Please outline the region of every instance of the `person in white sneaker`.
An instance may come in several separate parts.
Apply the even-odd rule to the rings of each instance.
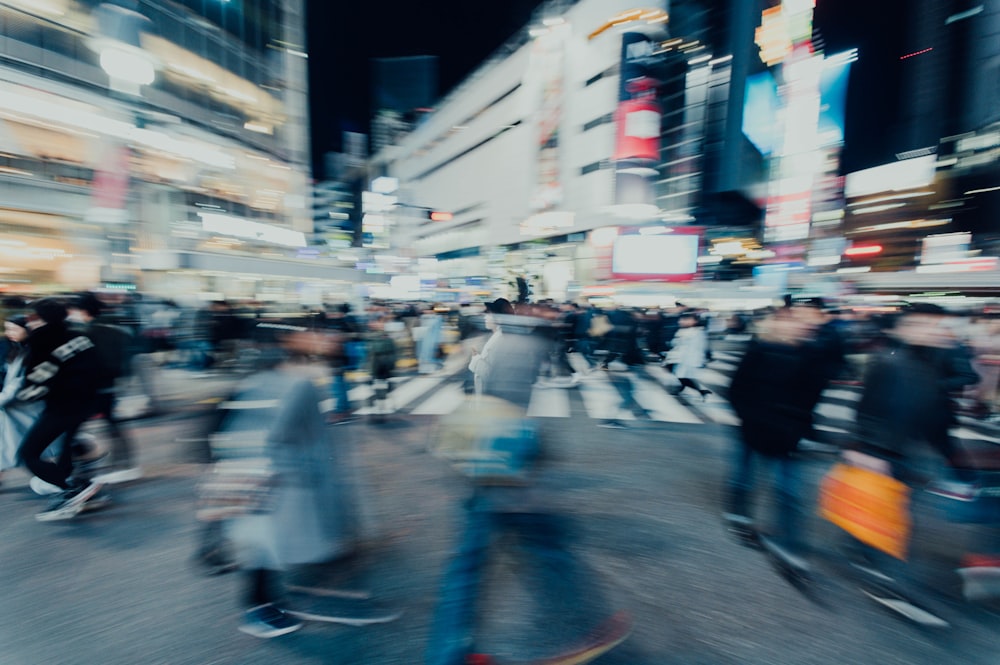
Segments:
[[[111,467],[94,478],[106,484],[126,482],[141,478],[142,472],[133,460],[133,448],[116,413],[117,392],[116,382],[126,375],[132,360],[133,335],[122,327],[104,323],[99,319],[104,305],[93,293],[85,292],[78,295],[68,306],[68,320],[76,324],[76,329],[92,341],[98,360],[97,379],[98,383],[96,399],[93,408],[94,413],[106,421],[112,446]]]
[[[72,518],[81,511],[85,502],[97,494],[102,485],[82,478],[73,478],[72,446],[64,444],[56,461],[50,461],[42,457],[47,448],[61,436],[67,441],[72,441],[78,428],[90,414],[97,390],[96,377],[98,361],[92,343],[87,337],[73,333],[66,326],[67,310],[63,303],[54,298],[45,298],[33,303],[27,324],[31,332],[28,337],[29,352],[25,362],[25,380],[16,397],[23,401],[42,401],[44,406],[37,419],[21,441],[18,452],[20,459],[35,476],[60,488],[62,492],[55,503],[35,517],[42,521]]]

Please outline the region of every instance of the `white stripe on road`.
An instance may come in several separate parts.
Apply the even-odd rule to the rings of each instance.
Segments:
[[[726,387],[731,383],[730,377],[715,370],[702,368],[698,373],[695,378],[696,381],[708,383],[715,386]]]
[[[826,418],[837,420],[849,421],[853,422],[855,418],[855,411],[853,408],[841,405],[820,402],[815,408],[814,412]]]
[[[850,434],[849,430],[837,427],[820,424],[813,425],[815,430],[829,433],[842,434]]]
[[[841,389],[831,389],[833,388],[824,390],[822,397],[823,399],[830,398],[839,399],[847,401],[858,401],[862,398],[860,392]]]
[[[628,410],[621,408],[622,398],[620,394],[601,371],[596,371],[588,375],[587,379],[580,384],[579,389],[589,416],[596,419],[635,420],[635,416]]]
[[[957,427],[951,429],[951,434],[956,437],[966,439],[971,439],[987,441],[995,443],[1000,443],[1000,438],[970,429],[966,427]]]
[[[702,420],[664,391],[663,387],[652,381],[630,375],[629,377],[633,384],[633,395],[637,403],[653,416],[655,420],[666,422],[673,422],[697,424],[703,424]]]
[[[416,415],[446,415],[455,411],[465,398],[465,393],[461,383],[449,383],[438,390],[426,400],[410,412]]]
[[[527,416],[532,417],[569,417],[571,408],[568,389],[560,388],[537,388],[532,390]]]
[[[677,379],[663,368],[657,365],[647,365],[646,368],[647,373],[663,386],[666,387],[671,387],[679,385]]]

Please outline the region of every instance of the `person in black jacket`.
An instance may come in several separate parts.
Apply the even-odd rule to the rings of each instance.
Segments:
[[[97,392],[98,359],[92,341],[85,336],[71,332],[66,325],[67,309],[63,303],[53,298],[44,298],[33,303],[29,323],[28,354],[24,384],[17,397],[26,401],[43,400],[45,405],[35,424],[29,429],[19,447],[19,456],[29,470],[40,479],[63,490],[48,509],[36,515],[37,520],[45,521],[72,518],[82,510],[85,503],[99,492],[102,484],[72,476],[73,469],[71,444],[80,425],[91,415]],[[57,461],[53,462],[42,459],[42,454],[61,434],[66,438]]]
[[[98,478],[105,483],[124,482],[137,479],[142,475],[141,469],[134,464],[131,443],[125,435],[121,422],[116,413],[117,392],[116,381],[127,374],[132,361],[133,335],[125,328],[99,321],[104,306],[98,297],[89,291],[78,295],[68,306],[69,318],[79,324],[79,331],[93,342],[98,360],[97,375],[97,394],[92,410],[106,421],[112,443],[111,458],[112,468]]]
[[[777,518],[774,524],[774,541],[796,555],[804,550],[801,490],[798,461],[792,457],[801,440],[812,428],[812,414],[821,393],[814,388],[815,358],[811,342],[815,327],[810,314],[800,307],[783,307],[762,324],[760,334],[751,342],[734,375],[730,387],[729,399],[740,421],[741,442],[736,451],[736,461],[729,483],[729,494],[725,517],[736,530],[752,530],[751,497],[754,486],[754,464],[760,458],[776,463]]]
[[[936,305],[919,303],[908,307],[888,331],[886,347],[871,358],[865,375],[863,392],[857,411],[856,450],[850,453],[856,463],[880,469],[917,491],[937,471],[926,465],[923,452],[931,448],[943,457],[955,481],[968,482],[974,479],[962,450],[954,443],[950,431],[957,421],[952,394],[980,380],[970,363],[970,351],[961,345],[948,325],[947,312]],[[852,565],[861,578],[862,588],[867,595],[908,619],[927,626],[946,627],[948,623],[931,609],[934,602],[914,577],[913,552],[909,564],[851,538],[848,544],[856,555]],[[910,491],[908,508],[912,520],[911,533],[919,533],[919,512],[915,505],[923,492]]]

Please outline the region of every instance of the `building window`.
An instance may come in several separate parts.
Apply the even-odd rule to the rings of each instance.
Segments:
[[[583,124],[583,131],[585,132],[601,125],[613,122],[614,114],[612,113],[608,113]]]

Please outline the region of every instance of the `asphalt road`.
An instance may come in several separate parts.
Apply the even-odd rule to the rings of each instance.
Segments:
[[[200,471],[203,421],[188,412],[131,424],[147,478],[115,489],[112,508],[67,522],[40,523],[32,518],[44,503],[27,490],[24,476],[10,475],[0,490],[0,663],[7,665],[86,665],[421,664],[437,586],[453,540],[456,506],[465,493],[464,481],[426,451],[437,421],[431,416],[397,416],[381,427],[362,423],[333,428],[336,444],[352,447],[366,540],[355,561],[319,571],[325,581],[340,588],[370,591],[376,606],[401,610],[404,616],[392,623],[364,628],[309,624],[300,632],[266,642],[238,633],[241,581],[236,574],[210,577],[190,562],[198,539],[193,490]],[[592,418],[542,419],[551,457],[543,478],[552,507],[572,517],[578,536],[573,550],[594,570],[593,582],[601,585],[614,607],[628,609],[636,619],[634,633],[625,644],[597,661],[602,665],[777,665],[998,663],[999,612],[958,602],[948,571],[969,536],[968,530],[930,518],[920,549],[927,555],[926,576],[946,597],[939,607],[955,627],[946,633],[922,631],[886,613],[864,598],[844,574],[834,553],[835,529],[816,520],[810,529],[819,576],[810,599],[782,580],[760,553],[741,546],[725,532],[718,513],[733,432],[721,426],[642,422],[623,431],[600,429]],[[481,644],[493,652],[531,652],[530,635],[546,622],[534,603],[538,591],[521,584],[518,559],[501,542],[490,568],[482,616]],[[805,460],[811,491],[831,459]],[[196,401],[210,399],[208,386]]]

